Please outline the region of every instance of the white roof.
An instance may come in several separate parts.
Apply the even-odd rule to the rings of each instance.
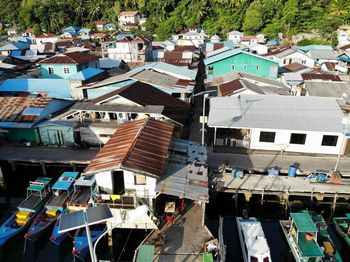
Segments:
[[[324,97],[286,96],[264,95],[243,95],[231,97],[215,97],[210,99],[210,109],[208,121],[208,126],[212,127],[233,128],[254,128],[284,130],[292,130],[342,133],[342,118],[343,114],[337,102],[336,98]]]
[[[270,253],[270,250],[262,227],[260,222],[258,221],[241,221],[240,224],[244,237],[247,248],[248,251],[250,255],[254,255],[259,256],[266,255]]]
[[[243,33],[239,31],[233,31],[226,33],[229,35],[242,35],[243,37]]]

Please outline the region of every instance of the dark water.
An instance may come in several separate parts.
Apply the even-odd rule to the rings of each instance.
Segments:
[[[235,219],[236,216],[241,216],[244,208],[248,211],[249,216],[254,216],[260,219],[270,248],[273,261],[289,262],[294,261],[293,256],[290,251],[279,224],[279,219],[288,219],[285,209],[277,203],[266,203],[262,206],[259,201],[259,198],[252,197],[250,203],[246,203],[242,195],[237,201],[237,208],[235,199],[229,194],[217,194],[212,196],[206,210],[206,225],[216,238],[217,237],[218,227],[218,219],[220,214],[224,219],[224,241],[227,247],[226,257],[226,261],[230,261],[239,262],[243,261]],[[59,248],[48,240],[51,230],[49,230],[35,242],[29,241],[25,242],[23,237],[18,241],[15,246],[8,248],[9,252],[9,256],[0,258],[0,261],[6,261],[10,262],[19,261],[41,262],[48,261],[74,261],[74,257],[71,253],[73,245],[72,238],[68,237]],[[17,174],[14,174],[9,163],[0,162],[1,167],[8,187],[8,197],[24,197],[26,193],[26,188],[30,180],[42,175],[42,167],[21,165],[17,166]],[[116,261],[132,261],[134,251],[149,232],[142,230],[113,230],[113,255]],[[318,205],[314,203],[309,203],[307,199],[300,199],[302,204],[292,206],[288,212],[295,212],[307,208],[318,212],[322,212],[326,221],[330,221],[331,209],[329,205]],[[329,228],[335,245],[342,255],[344,262],[350,262],[350,252],[339,238],[331,224]],[[72,171],[70,166],[48,166],[48,173],[50,177],[57,179],[63,171]],[[107,239],[103,239],[99,244],[97,250],[98,259],[108,259],[109,255],[107,247]],[[337,208],[333,216],[341,216],[350,211],[348,207],[342,208]],[[3,208],[1,211],[0,221],[4,221],[10,214],[9,208],[6,213]],[[90,260],[88,257],[86,261]]]

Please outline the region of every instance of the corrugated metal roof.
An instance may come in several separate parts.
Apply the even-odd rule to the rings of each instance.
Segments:
[[[221,96],[229,96],[242,89],[245,89],[241,82],[240,83],[240,79],[237,78],[237,79],[230,81],[229,81],[218,86],[218,87],[220,91]]]
[[[346,93],[349,97],[350,95],[350,83],[348,82],[335,82],[313,81],[305,81],[305,88],[308,92],[310,96],[329,97],[341,98],[344,93]]]
[[[91,78],[98,75],[102,74],[104,71],[104,70],[88,67],[90,68],[83,69],[85,70],[80,71],[73,75],[68,78],[71,80],[79,80],[83,81]]]
[[[29,122],[33,123],[38,117],[37,113],[30,115],[24,115],[25,110],[28,108],[39,108],[37,109],[45,108],[49,104],[51,100],[50,98],[34,97],[0,97],[0,122]]]
[[[190,141],[177,139],[170,145],[168,161],[164,172],[157,182],[156,187],[156,192],[158,192],[170,195],[193,200],[208,202],[209,198],[208,193],[208,179],[207,156],[207,151],[205,147]]]
[[[219,97],[210,99],[210,110],[208,124],[211,127],[236,128],[254,128],[271,129],[292,130],[342,133],[342,118],[343,114],[337,102],[336,98],[293,96],[255,95],[242,95],[238,97]]]
[[[9,79],[5,81],[0,85],[0,92],[19,92],[40,93],[46,93],[47,97],[56,98],[71,98],[69,81],[65,79]]]
[[[70,52],[72,53],[60,54],[43,60],[38,64],[82,64],[87,63],[93,61],[98,61],[99,57],[87,53],[75,52]]]
[[[307,53],[308,56],[314,59],[318,59],[333,60],[338,60],[337,56],[341,53],[339,51],[327,50],[309,50]]]
[[[302,76],[303,80],[318,80],[333,81],[337,81],[341,82],[342,81],[338,75],[336,75],[325,73],[303,73]]]
[[[174,125],[165,122],[147,118],[126,123],[120,126],[115,133],[99,152],[84,171],[86,174],[90,174],[122,168],[136,173],[156,177],[161,176],[167,157],[169,145],[173,134]]]

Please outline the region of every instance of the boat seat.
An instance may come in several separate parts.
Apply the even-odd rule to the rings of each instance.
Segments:
[[[50,210],[46,210],[46,212],[45,212],[47,216],[52,217],[56,217],[57,211],[58,210],[51,209]]]
[[[325,247],[324,253],[328,255],[333,255],[335,252],[333,245],[332,246],[331,242],[327,241],[324,241],[323,243],[324,249]]]

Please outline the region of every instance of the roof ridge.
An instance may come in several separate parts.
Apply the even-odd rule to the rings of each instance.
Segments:
[[[149,122],[150,118],[146,118],[144,121],[143,125],[142,126],[138,131],[135,136],[135,138],[128,151],[125,155],[121,162],[121,166],[123,166],[124,163],[128,158],[130,154],[130,153],[135,146],[141,133],[144,129],[148,122]]]

